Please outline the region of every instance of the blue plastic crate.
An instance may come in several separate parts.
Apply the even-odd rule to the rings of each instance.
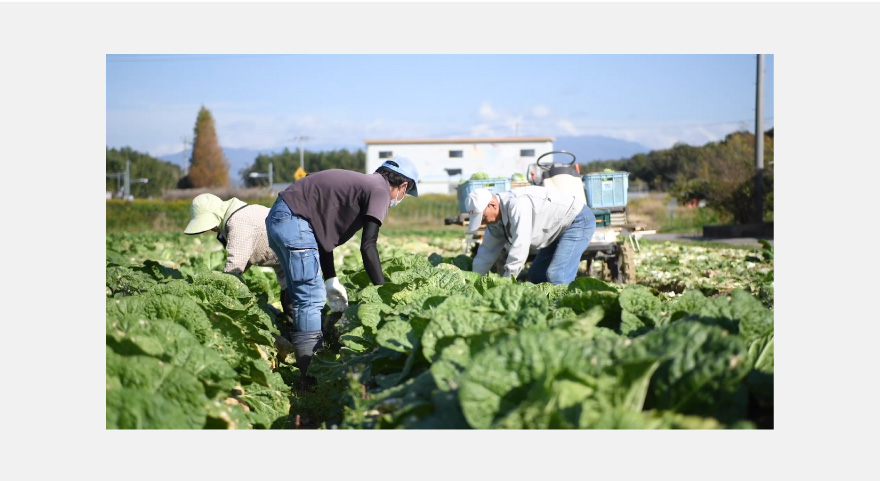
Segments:
[[[627,202],[628,178],[629,172],[605,172],[601,173],[590,173],[583,176],[586,197],[588,205],[592,208],[613,207],[619,207],[626,206]]]
[[[459,206],[461,214],[467,212],[465,206],[467,198],[471,192],[479,188],[484,188],[489,190],[494,193],[509,191],[511,187],[511,179],[499,178],[494,179],[476,180],[469,180],[458,185],[457,193]]]

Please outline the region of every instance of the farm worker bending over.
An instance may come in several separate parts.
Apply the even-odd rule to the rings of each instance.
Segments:
[[[487,225],[483,238],[473,262],[473,271],[482,275],[487,273],[504,247],[509,249],[502,276],[516,278],[523,268],[532,247],[539,249],[528,273],[529,281],[535,283],[550,282],[554,284],[568,284],[575,279],[582,254],[586,250],[596,226],[595,216],[590,208],[580,200],[565,192],[540,186],[526,186],[495,194],[487,189],[476,189],[470,193],[465,205],[470,217],[468,233],[475,233],[484,220]]]
[[[321,312],[328,300],[331,312],[342,312],[348,305],[347,292],[336,276],[333,253],[334,248],[347,242],[357,231],[362,230],[360,251],[365,270],[374,285],[381,285],[385,282],[376,246],[379,229],[390,208],[400,203],[406,195],[418,196],[417,185],[418,173],[414,164],[407,158],[396,157],[386,160],[372,175],[347,170],[333,169],[312,173],[292,184],[279,194],[265,221],[271,247],[281,261],[289,284],[296,313],[292,338],[294,350],[303,385],[315,382],[306,376],[312,356],[321,346],[323,337]]]
[[[280,329],[283,336],[288,336],[293,324],[294,315],[290,293],[288,289],[284,271],[278,262],[278,258],[269,245],[266,230],[266,218],[270,209],[261,205],[248,204],[234,197],[226,201],[221,200],[218,196],[208,193],[198,195],[193,199],[191,207],[191,219],[184,231],[185,234],[194,235],[211,231],[217,233],[217,238],[227,251],[227,257],[223,272],[239,276],[252,265],[272,267],[276,274],[281,291],[281,303],[285,319],[281,323]]]

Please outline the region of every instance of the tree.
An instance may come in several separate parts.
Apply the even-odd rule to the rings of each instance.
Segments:
[[[183,173],[181,167],[170,162],[159,160],[147,154],[136,151],[127,146],[120,149],[106,149],[106,174],[120,174],[125,172],[127,160],[129,164],[129,175],[131,180],[145,178],[149,181],[145,183],[137,182],[130,182],[130,193],[137,198],[142,198],[161,195],[164,190],[174,188]],[[117,175],[112,177],[108,176],[106,180],[107,191],[115,192],[123,185],[122,175]]]
[[[259,154],[252,165],[239,172],[245,185],[249,186],[258,185],[255,179],[249,177],[250,172],[267,172],[270,161],[273,166],[274,178],[280,182],[293,182],[298,179],[297,174],[300,168],[300,157],[298,152],[292,152],[285,148],[281,153],[265,154]],[[366,156],[364,151],[359,149],[355,152],[350,152],[346,149],[321,152],[314,152],[306,151],[302,154],[306,172],[316,172],[331,169],[343,169],[361,172],[365,172],[366,166]]]
[[[188,182],[193,188],[210,187],[227,187],[229,183],[229,164],[220,146],[214,124],[214,120],[209,110],[202,106],[199,112],[194,130],[194,137]]]
[[[739,223],[749,223],[753,216],[754,202],[754,180],[755,174],[754,135],[746,131],[729,134],[724,141],[707,144],[701,149],[695,162],[689,163],[682,168],[679,178],[672,191],[681,201],[695,198],[705,200],[710,207],[729,214]],[[765,134],[764,153],[765,164],[764,175],[764,216],[773,214],[773,139]]]
[[[756,175],[754,149],[754,135],[744,131],[730,133],[722,142],[712,142],[700,147],[695,147],[679,142],[669,149],[652,151],[647,154],[637,154],[628,159],[595,161],[581,165],[581,173],[601,171],[605,168],[631,173],[628,178],[630,185],[637,185],[641,182],[647,183],[654,191],[667,191],[684,203],[695,199],[702,200],[719,212],[728,214],[738,222],[746,223],[751,220],[754,200],[754,179]],[[773,128],[765,132],[763,185],[764,193],[764,219],[773,219]]]

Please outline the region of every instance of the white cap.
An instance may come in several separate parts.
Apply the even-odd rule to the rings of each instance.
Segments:
[[[222,200],[215,195],[208,193],[197,195],[193,200],[191,206],[191,219],[184,231],[185,234],[197,234],[205,232],[220,225],[225,211]]]
[[[476,189],[469,194],[465,204],[466,209],[470,219],[468,227],[468,232],[475,232],[480,226],[482,222],[483,213],[487,206],[488,206],[494,195],[492,192],[487,189]]]

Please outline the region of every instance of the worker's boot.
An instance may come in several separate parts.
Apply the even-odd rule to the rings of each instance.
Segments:
[[[302,389],[308,389],[315,385],[317,381],[314,377],[307,375],[310,363],[315,352],[322,346],[323,339],[321,330],[301,332],[293,332],[292,337],[293,350],[296,360],[296,365],[300,372],[300,384]]]

